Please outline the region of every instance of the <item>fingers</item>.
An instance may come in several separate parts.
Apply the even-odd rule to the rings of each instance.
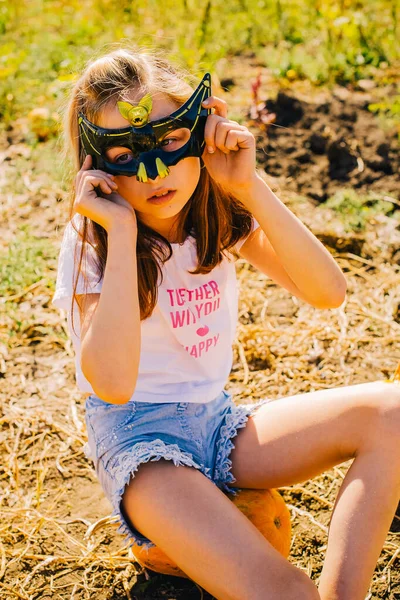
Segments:
[[[209,109],[214,108],[215,110],[215,114],[216,114],[225,118],[227,117],[227,103],[223,100],[215,96],[210,96],[209,98],[202,102],[202,105]]]
[[[111,193],[111,189],[105,179],[97,177],[92,176],[88,176],[83,179],[80,192],[84,197],[85,191],[89,192],[96,188],[98,188],[105,193]]]
[[[233,127],[230,122],[227,123],[219,121],[221,122],[217,123],[215,134],[215,143],[216,147],[220,149],[225,153],[229,153],[230,149],[240,149],[236,146],[235,142],[232,147],[232,139]],[[231,143],[231,147],[228,146],[228,137],[230,137]],[[236,137],[233,138],[236,139],[237,135],[237,130],[236,133]]]
[[[204,136],[206,145],[209,152],[213,151],[217,148],[226,154],[229,154],[230,150],[238,150],[239,148],[236,141],[238,134],[243,134],[243,132],[247,132],[247,128],[238,124],[237,122],[213,115],[209,115],[206,123]]]
[[[76,193],[79,193],[82,186],[82,182],[89,177],[93,180],[94,175],[98,180],[103,179],[108,185],[109,188],[111,185],[114,190],[118,189],[118,185],[114,182],[115,176],[104,171],[97,169],[91,169],[92,161],[92,156],[87,154],[80,170],[77,174],[75,178],[75,187]]]
[[[87,170],[91,169],[92,163],[92,157],[89,153],[85,158],[81,168],[81,170]]]
[[[230,119],[227,119],[227,103],[223,100],[215,96],[210,96],[207,100],[203,101],[202,105],[209,109],[214,108],[215,112],[208,115],[205,128],[204,136],[207,149],[211,154],[217,148],[226,154],[229,154],[231,150],[239,150],[238,139],[240,133],[243,138],[242,132],[248,132],[247,128]]]
[[[86,155],[86,156],[81,167],[81,168],[76,175],[75,180],[75,187],[76,191],[78,191],[80,187],[80,182],[83,171],[90,170],[91,168],[92,163],[92,159],[91,155]]]
[[[83,178],[83,185],[90,184],[93,188],[100,187],[101,190],[106,193],[110,193],[118,188],[117,184],[105,176],[103,175],[88,175]]]
[[[78,171],[76,178],[81,177],[82,173],[83,173],[90,170],[92,174],[93,173],[96,173],[103,174],[107,176],[113,180],[115,176],[99,169],[92,169],[92,164],[93,160],[91,155],[87,154],[85,158],[81,167],[80,171]]]
[[[227,134],[225,142],[225,147],[229,150],[231,150],[235,151],[239,150],[238,140],[238,136],[243,133],[242,132],[233,130],[229,130]]]
[[[85,174],[81,176],[76,189],[76,195],[78,196],[82,194],[84,195],[84,191],[89,192],[95,188],[100,187],[100,189],[106,193],[110,193],[117,190],[118,186],[115,182],[111,180],[109,176],[101,171],[90,171]]]
[[[215,132],[216,127],[219,120],[218,116],[226,121],[227,113],[227,103],[223,100],[215,96],[211,96],[203,101],[202,105],[208,109],[214,108],[215,112],[208,115],[206,123],[205,131],[204,135],[207,149],[210,153],[214,152],[215,148],[214,138]]]

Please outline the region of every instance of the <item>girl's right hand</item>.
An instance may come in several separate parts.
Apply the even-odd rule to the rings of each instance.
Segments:
[[[113,190],[117,190],[117,185],[113,180],[114,176],[107,173],[101,170],[91,169],[92,161],[91,155],[87,155],[80,170],[77,174],[75,180],[76,194],[74,204],[74,209],[79,213],[89,218],[99,224],[108,232],[113,226],[122,222],[132,223],[133,228],[137,233],[137,223],[135,211],[131,205],[121,196]],[[101,192],[108,194],[106,199],[96,193],[96,188],[100,188]]]

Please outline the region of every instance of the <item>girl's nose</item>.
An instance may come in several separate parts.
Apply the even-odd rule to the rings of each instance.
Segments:
[[[168,176],[170,172],[170,168],[158,157],[156,157],[155,162],[156,169],[154,169],[154,165],[151,165],[151,168],[149,169],[152,173],[157,172],[156,178],[151,178],[144,162],[140,162],[138,168],[137,177],[138,181],[146,183],[147,181],[156,182],[158,183],[160,179],[164,179]]]
[[[156,175],[158,176],[154,179],[151,179],[149,176],[149,181],[151,181],[153,183],[158,183],[162,181],[162,179],[160,175]]]

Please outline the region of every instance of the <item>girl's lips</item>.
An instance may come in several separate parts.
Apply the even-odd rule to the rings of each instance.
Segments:
[[[176,192],[176,190],[174,190],[163,196],[156,197],[152,197],[147,200],[149,202],[156,205],[163,204],[171,200],[174,196]]]

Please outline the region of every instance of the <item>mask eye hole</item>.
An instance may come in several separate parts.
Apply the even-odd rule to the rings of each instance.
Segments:
[[[132,157],[132,153],[130,152],[128,152],[117,156],[114,160],[117,164],[125,164],[131,161]]]
[[[132,161],[133,156],[132,152],[129,148],[121,147],[115,147],[107,149],[106,154],[107,158],[111,163],[122,164],[126,164]]]
[[[171,131],[159,142],[159,145],[163,150],[168,152],[175,151],[181,148],[190,140],[191,134],[190,129],[185,128],[182,128]]]

